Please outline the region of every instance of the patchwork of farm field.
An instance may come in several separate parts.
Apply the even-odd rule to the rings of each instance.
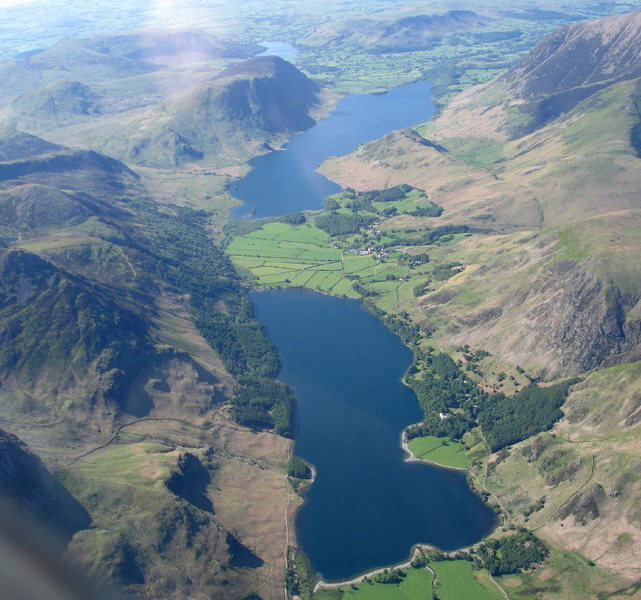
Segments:
[[[376,292],[385,300],[384,296],[389,295],[391,299],[385,304],[395,304],[398,297],[398,287],[406,284],[404,277],[409,276],[409,267],[396,265],[394,261],[387,262],[376,259],[372,254],[364,255],[349,253],[334,245],[327,233],[308,223],[300,225],[291,225],[283,223],[268,223],[256,231],[235,238],[228,246],[228,252],[236,266],[249,272],[256,277],[258,285],[262,287],[303,287],[347,297],[359,298],[363,295],[355,290],[353,284],[355,280]]]

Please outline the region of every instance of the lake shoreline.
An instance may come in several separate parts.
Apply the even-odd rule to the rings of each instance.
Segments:
[[[408,426],[401,432],[401,440],[400,447],[405,451],[404,461],[410,463],[423,463],[428,464],[445,469],[449,469],[457,471],[461,471],[471,475],[469,468],[451,466],[417,457],[409,448],[409,440],[407,440],[407,431],[409,428],[420,424],[420,422]]]

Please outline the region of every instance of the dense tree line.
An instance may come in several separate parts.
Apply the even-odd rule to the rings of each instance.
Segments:
[[[280,368],[276,350],[267,337],[261,324],[254,317],[251,303],[232,264],[221,248],[213,244],[207,229],[208,221],[207,213],[184,207],[171,207],[171,211],[160,212],[154,203],[145,199],[137,199],[130,204],[131,210],[145,223],[149,239],[137,247],[140,251],[150,255],[160,263],[159,273],[167,283],[183,294],[189,294],[196,327],[207,341],[219,354],[229,372],[237,376],[239,384],[236,395],[234,415],[238,422],[253,428],[272,428],[281,435],[292,436],[293,397],[287,386],[271,379]]]
[[[273,429],[277,433],[285,437],[293,437],[293,415],[294,397],[290,389],[284,384],[273,379],[252,376],[238,378],[240,385],[236,391],[234,402],[234,419],[240,424],[257,430],[264,429]]]
[[[403,200],[407,195],[409,193],[417,189],[407,184],[401,184],[385,189],[368,191],[359,193],[358,197],[371,202],[391,202]]]
[[[469,226],[465,225],[443,225],[430,230],[423,235],[419,240],[419,245],[427,245],[437,243],[442,237],[460,233],[468,233],[470,230]]]
[[[443,212],[443,208],[434,202],[430,200],[427,205],[418,207],[414,210],[407,213],[413,216],[426,217],[437,217],[441,216]]]
[[[363,215],[351,214],[344,214],[333,212],[327,214],[319,215],[315,220],[315,225],[332,236],[342,235],[356,233],[361,229],[368,226],[376,221],[376,217]]]
[[[560,409],[567,396],[569,388],[576,383],[579,379],[572,379],[548,387],[528,386],[510,398],[500,393],[489,397],[478,412],[478,420],[490,449],[494,452],[506,446],[523,440],[549,428],[564,415]]]
[[[399,336],[406,345],[412,348],[419,342],[422,337],[421,329],[418,324],[412,321],[407,313],[397,314],[389,314],[379,308],[372,302],[368,300],[364,300],[363,305],[367,310]],[[354,284],[354,290],[359,291],[356,286]]]
[[[282,216],[277,221],[288,224],[297,225],[303,224],[307,221],[305,214],[301,212],[295,212],[293,213],[289,213]]]

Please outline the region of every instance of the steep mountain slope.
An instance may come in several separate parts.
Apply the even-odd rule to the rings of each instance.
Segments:
[[[107,416],[123,404],[125,391],[132,377],[146,363],[152,360],[155,353],[144,323],[98,290],[80,279],[71,276],[33,254],[18,250],[6,252],[0,259],[0,272],[3,276],[0,291],[2,351],[0,355],[0,381],[3,388],[19,387],[24,392],[29,390],[33,405],[29,410],[43,413],[55,406],[54,412],[77,414],[77,419],[90,421],[94,426],[112,420]]]
[[[480,346],[502,357],[509,363],[526,367],[528,371],[546,379],[584,372],[600,366],[635,361],[641,354],[641,333],[638,315],[641,308],[641,274],[634,258],[640,247],[641,210],[610,213],[534,235],[525,233],[502,236],[473,236],[444,251],[444,261],[465,264],[466,268],[437,289],[416,298],[427,325],[439,324],[444,341],[460,345]]]
[[[411,131],[397,132],[357,149],[351,156],[328,160],[322,170],[331,177],[360,191],[407,183],[426,190],[431,199],[446,209],[439,219],[401,215],[380,224],[381,235],[439,229],[444,224],[469,226],[468,235],[448,236],[444,242],[406,248],[408,254],[426,253],[432,262],[449,270],[446,279],[432,277],[415,286],[413,298],[400,296],[394,310],[406,313],[430,335],[432,345],[449,352],[488,393],[504,392],[524,374],[547,382],[578,374],[582,380],[573,386],[552,431],[504,448],[475,469],[487,492],[496,495],[510,524],[528,526],[566,554],[566,558],[527,575],[500,578],[512,598],[536,591],[537,597],[620,597],[638,592],[640,523],[639,518],[639,387],[641,383],[641,274],[637,258],[641,250],[640,162],[635,141],[639,125],[639,78],[641,74],[640,11],[629,15],[566,27],[548,38],[511,71],[492,82],[460,94],[430,123]],[[579,562],[588,569],[580,582],[567,573]]]
[[[287,136],[311,126],[314,122],[309,116],[309,112],[318,102],[318,86],[289,63],[277,57],[257,57],[228,68],[208,81],[168,99],[160,112],[154,110],[127,128],[127,135],[117,136],[100,147],[102,151],[119,157],[128,162],[161,167],[171,167],[202,158],[214,161],[220,156],[226,159],[246,159],[265,149],[265,144],[282,142]]]
[[[170,205],[158,207],[132,171],[117,161],[94,152],[64,148],[14,130],[4,130],[0,148],[6,159],[0,162],[0,422],[3,428],[21,436],[42,459],[52,474],[9,433],[0,435],[0,489],[52,525],[64,525],[68,555],[85,565],[95,578],[133,598],[190,598],[198,591],[219,598],[244,597],[264,582],[265,597],[276,597],[283,585],[285,532],[282,521],[287,496],[284,469],[290,442],[271,433],[256,434],[232,422],[228,403],[236,384],[212,344],[248,372],[253,365],[245,353],[269,354],[268,343],[255,350],[262,340],[230,264],[211,242],[203,213]],[[72,507],[85,520],[67,528]]]
[[[427,189],[436,201],[447,209],[445,217],[479,226],[508,229],[553,226],[613,211],[641,207],[636,191],[640,186],[637,153],[631,139],[639,118],[636,103],[638,95],[634,56],[639,48],[638,38],[627,33],[641,18],[641,12],[634,12],[629,19],[611,18],[571,27],[573,45],[557,55],[553,37],[543,42],[513,71],[486,85],[466,91],[452,101],[434,122],[418,128],[419,134],[396,134],[357,150],[351,157],[328,161],[322,171],[344,184],[359,189],[406,183]],[[555,83],[547,96],[542,81],[553,81],[563,61],[568,63],[562,72],[572,72],[571,60],[578,64],[591,63],[590,71],[597,73],[601,64],[609,78],[594,88],[580,78]],[[585,49],[580,40],[593,43],[594,31],[609,31],[612,38],[617,27],[624,27],[615,44],[606,44],[587,61],[583,60]],[[572,91],[589,89],[590,95],[573,95]],[[619,69],[612,67],[620,55],[625,55]],[[533,67],[537,56],[543,58],[538,67]],[[425,141],[435,141],[439,150]],[[539,113],[545,105],[545,119]]]
[[[51,143],[13,128],[4,127],[0,129],[0,158],[4,161],[10,161],[53,152],[64,149],[61,146]]]
[[[569,109],[584,98],[613,82],[641,77],[641,49],[638,42],[641,29],[641,10],[628,14],[587,23],[574,24],[562,28],[544,40],[515,68],[508,78],[520,97],[533,101],[543,98],[543,102],[537,108],[537,122],[548,120]],[[582,60],[575,60],[580,56]]]
[[[46,468],[40,459],[18,438],[0,429],[0,488],[4,497],[20,508],[26,513],[46,526],[53,529],[56,534],[68,538],[78,531],[89,527],[92,523],[89,515],[83,507]]]

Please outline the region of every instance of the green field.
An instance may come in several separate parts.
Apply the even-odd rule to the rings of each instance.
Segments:
[[[503,596],[489,578],[485,571],[474,571],[471,561],[459,560],[433,562],[429,563],[437,575],[437,582],[435,590],[440,600],[502,600]]]
[[[355,600],[432,600],[433,597],[431,591],[433,576],[427,569],[405,569],[406,576],[400,584],[388,584],[361,582],[355,585],[355,589],[349,586],[328,590],[323,590],[314,594],[314,600],[338,600],[344,598],[349,598]]]
[[[418,458],[446,466],[467,469],[470,465],[465,450],[465,446],[462,442],[433,436],[422,436],[409,441],[408,446],[412,453]]]
[[[228,252],[237,267],[250,271],[258,279],[258,284],[264,287],[294,286],[308,288],[349,297],[358,298],[359,294],[355,292],[350,281],[344,277],[347,273],[373,266],[375,260],[352,262],[343,260],[343,254],[340,249],[332,247],[328,242],[328,234],[309,224],[295,226],[283,223],[268,223],[259,229],[243,236],[236,237],[228,246]]]
[[[428,564],[436,574],[435,586],[432,590],[433,574],[427,569],[404,568],[406,575],[400,584],[385,584],[366,581],[338,588],[321,590],[313,595],[314,600],[339,600],[343,599],[364,600],[432,600],[437,597],[441,600],[502,600],[502,595],[484,570],[474,570],[472,562],[464,560],[444,560]]]
[[[422,280],[419,273],[413,272],[405,265],[400,265],[395,258],[377,259],[371,254],[363,255],[345,250],[338,247],[341,242],[311,224],[294,225],[273,222],[264,225],[257,230],[234,238],[229,245],[227,250],[235,266],[254,275],[260,287],[303,287],[342,296],[357,298],[362,296],[354,289],[352,280],[356,280],[370,292],[376,294],[375,303],[388,312],[393,312],[400,300],[408,298],[414,285]],[[410,274],[414,276],[414,280],[409,279]]]

